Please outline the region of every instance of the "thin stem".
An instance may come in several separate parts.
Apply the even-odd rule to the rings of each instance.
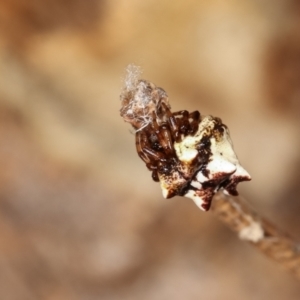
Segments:
[[[281,231],[268,221],[258,215],[242,197],[237,197],[227,196],[220,192],[215,195],[211,209],[217,217],[239,235],[240,238],[249,242],[253,245],[260,251],[270,258],[278,263],[284,268],[290,271],[300,281],[300,244],[295,241],[285,233]]]

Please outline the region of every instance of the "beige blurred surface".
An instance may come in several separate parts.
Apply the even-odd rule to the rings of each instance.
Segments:
[[[186,109],[219,116],[230,128],[236,151],[242,164],[252,176],[252,182],[240,184],[239,190],[261,213],[300,240],[300,150],[300,4],[293,0],[229,1],[188,1],[128,0],[100,1],[0,0],[0,299],[10,300],[61,299],[107,300],[158,299],[300,299],[299,283],[248,245],[240,241],[209,212],[203,214],[189,199],[179,198],[164,201],[159,188],[135,152],[134,136],[119,115],[119,98],[126,67],[130,62],[139,65],[145,70],[142,76],[167,90],[174,111]]]

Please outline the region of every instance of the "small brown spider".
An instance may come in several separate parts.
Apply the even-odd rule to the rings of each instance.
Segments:
[[[153,121],[141,130],[136,132],[136,147],[139,157],[145,162],[148,169],[152,171],[152,179],[158,183],[159,179],[158,173],[165,174],[172,170],[174,166],[178,163],[174,147],[174,142],[179,143],[182,139],[182,137],[189,135],[193,135],[197,132],[200,121],[200,114],[198,110],[191,113],[185,110],[172,113],[165,103],[161,103],[157,113],[160,116],[159,120],[164,120],[159,122],[154,113],[152,117]]]
[[[221,187],[226,194],[237,195],[236,187],[239,182],[252,179],[240,164],[234,151],[228,128],[219,117],[208,116],[202,117],[198,111],[190,112],[184,110],[172,113],[167,94],[164,90],[145,80],[138,80],[137,68],[129,67],[125,87],[121,94],[121,108],[120,113],[124,120],[132,125],[135,130],[137,153],[152,173],[153,180],[159,182],[165,199],[178,195],[190,198],[196,203],[198,207],[205,211],[209,210],[213,196]]]

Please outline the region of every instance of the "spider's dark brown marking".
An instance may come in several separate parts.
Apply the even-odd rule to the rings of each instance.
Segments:
[[[152,122],[147,125],[147,126],[136,132],[136,146],[137,152],[140,157],[145,163],[148,169],[152,171],[152,177],[154,181],[159,182],[159,174],[169,176],[180,162],[178,160],[174,147],[174,142],[181,142],[182,138],[188,135],[193,135],[197,132],[199,124],[201,120],[199,111],[195,111],[191,113],[185,110],[172,113],[167,105],[162,101],[156,113],[152,112]],[[188,185],[182,188],[177,194],[183,194],[187,189]],[[198,160],[194,162],[198,165]]]

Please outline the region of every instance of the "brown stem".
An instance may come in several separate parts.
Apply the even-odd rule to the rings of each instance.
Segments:
[[[296,242],[286,234],[282,232],[272,224],[257,214],[242,197],[225,196],[221,191],[215,195],[211,209],[216,216],[234,231],[237,232],[240,238],[249,242],[264,254],[278,263],[284,268],[292,272],[297,279],[300,280],[300,244]]]

